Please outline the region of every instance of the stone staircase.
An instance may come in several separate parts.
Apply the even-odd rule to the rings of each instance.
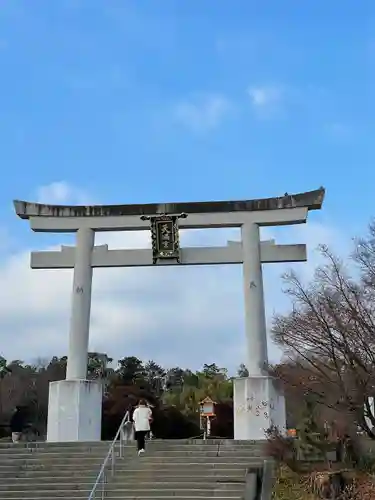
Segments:
[[[206,499],[239,500],[244,498],[246,473],[249,468],[261,465],[264,454],[264,444],[229,440],[208,440],[204,442],[200,440],[156,440],[147,443],[146,453],[139,458],[133,443],[125,445],[122,459],[116,458],[116,472],[113,477],[109,475],[105,493],[105,499],[149,500],[178,499],[190,500],[202,498]],[[110,446],[109,442],[97,443],[38,443],[18,444],[4,443],[0,444],[0,500],[50,500],[58,498],[66,498],[72,500],[87,500],[101,466]],[[99,490],[95,499],[102,498]]]

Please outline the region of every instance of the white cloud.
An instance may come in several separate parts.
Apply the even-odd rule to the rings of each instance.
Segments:
[[[250,98],[253,109],[260,117],[268,117],[272,114],[279,110],[284,96],[284,88],[280,86],[274,85],[265,85],[263,86],[250,86],[247,91]]]
[[[220,95],[208,95],[198,97],[192,100],[179,103],[175,109],[175,117],[187,127],[197,132],[203,132],[211,130],[219,126],[232,110],[232,105],[228,99]]]
[[[178,365],[199,368],[205,362],[215,362],[233,371],[245,358],[245,341],[241,266],[182,267],[173,266],[131,269],[101,269],[94,272],[90,349],[107,353],[115,358],[134,354],[143,359],[153,359],[167,366]],[[5,255],[0,265],[0,324],[2,335],[1,354],[10,359],[27,359],[67,353],[72,271],[46,271],[29,269],[29,248],[20,248],[19,252]],[[295,226],[282,230],[270,228],[264,229],[263,240],[275,236],[279,242],[300,243],[307,242],[311,251],[319,243],[339,240],[337,233],[329,228],[310,221],[306,226]],[[275,309],[285,308],[288,304],[281,294],[280,274],[289,266],[279,265],[267,265],[264,273],[267,311],[269,318]],[[239,230],[183,231],[181,237],[182,245],[223,245],[228,240],[239,239]],[[112,248],[138,248],[151,246],[148,232],[128,233],[98,233],[95,244],[107,243]],[[66,183],[54,183],[42,189],[51,203],[57,200],[71,202],[69,195],[77,191]],[[50,247],[40,233],[32,233],[32,245],[35,249],[40,241],[40,250]],[[299,270],[309,273],[318,261],[314,256],[308,264],[297,264]],[[278,354],[274,347],[270,347],[270,357],[274,359]],[[19,220],[25,232],[30,230],[27,222]],[[59,234],[58,241],[62,244],[66,243],[66,236]]]
[[[67,203],[82,205],[90,203],[88,195],[82,190],[71,185],[64,181],[58,181],[41,187],[37,190],[36,201],[40,203],[51,204],[69,204]]]

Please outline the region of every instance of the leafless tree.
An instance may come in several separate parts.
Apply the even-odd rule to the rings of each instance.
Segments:
[[[367,238],[355,240],[355,248],[352,256],[346,262],[336,256],[325,246],[319,247],[326,263],[317,269],[313,281],[306,285],[293,271],[284,276],[287,286],[285,291],[292,299],[293,306],[289,314],[275,316],[273,326],[273,337],[299,371],[299,377],[294,377],[293,385],[315,397],[316,402],[337,413],[353,419],[371,438],[375,439],[375,417],[371,410],[368,398],[375,395],[375,224],[371,223]]]

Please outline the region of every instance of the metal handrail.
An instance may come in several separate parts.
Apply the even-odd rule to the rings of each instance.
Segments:
[[[108,452],[104,460],[98,475],[88,498],[88,500],[94,500],[100,486],[101,500],[104,500],[105,489],[107,474],[106,474],[108,466],[110,465],[111,469],[110,468],[112,477],[115,473],[116,455],[116,451],[115,449],[118,439],[120,443],[119,454],[119,458],[123,458],[123,444],[125,440],[123,431],[125,424],[130,421],[130,414],[128,410],[124,416],[116,434],[111,444]]]

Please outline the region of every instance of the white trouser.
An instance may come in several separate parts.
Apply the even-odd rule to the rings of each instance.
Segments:
[[[15,443],[19,442],[21,439],[22,433],[20,432],[12,432],[12,442]]]

